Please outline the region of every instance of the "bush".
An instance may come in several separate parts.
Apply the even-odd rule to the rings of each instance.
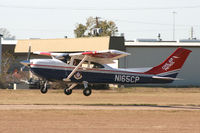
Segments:
[[[7,78],[2,75],[0,77],[0,89],[4,89],[8,87],[8,82],[6,80]]]

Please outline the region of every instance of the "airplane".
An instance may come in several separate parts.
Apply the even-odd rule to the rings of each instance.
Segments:
[[[112,63],[116,60],[123,57],[130,55],[129,53],[117,50],[92,51],[75,53],[61,53],[39,52],[33,52],[33,54],[49,56],[53,58],[49,59],[30,59],[30,57],[27,58],[27,60],[21,61],[21,64],[30,68],[31,72],[43,79],[40,90],[43,94],[47,93],[48,89],[47,85],[49,81],[58,81],[65,82],[70,85],[69,87],[64,89],[64,93],[67,95],[73,94],[72,93],[73,88],[79,84],[84,84],[83,94],[86,96],[90,96],[92,92],[92,88],[88,84],[102,83],[111,84],[145,84],[149,83],[153,84],[160,83],[158,84],[165,83],[170,83],[175,80],[179,80],[179,78],[176,78],[184,63],[189,55],[193,51],[179,47],[165,60],[160,64],[154,67],[144,68],[118,68],[118,69],[110,67],[108,64]],[[30,55],[30,46],[29,51],[28,57]]]

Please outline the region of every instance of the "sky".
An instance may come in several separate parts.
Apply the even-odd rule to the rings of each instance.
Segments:
[[[193,27],[194,33],[194,37],[200,40],[200,0],[97,0],[29,0],[0,0],[0,9],[1,15],[0,24],[0,28],[4,28],[8,29],[11,34],[16,36],[16,39],[43,38],[63,38],[64,36],[68,36],[68,38],[74,38],[74,30],[77,24],[81,23],[85,24],[87,18],[99,16],[101,20],[111,20],[115,22],[117,26],[120,33],[124,33],[126,40],[133,40],[137,38],[146,38],[150,39],[157,38],[158,33],[160,33],[163,40],[173,40],[173,21],[175,21],[175,40],[182,39],[186,39],[190,37],[191,26]],[[175,13],[173,16],[173,11]]]

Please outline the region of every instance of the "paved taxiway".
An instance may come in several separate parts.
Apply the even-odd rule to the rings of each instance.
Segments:
[[[119,105],[49,105],[51,104],[45,105],[35,105],[28,104],[24,105],[0,105],[0,110],[52,110],[50,109],[55,110],[200,110],[200,106],[166,106],[148,105],[143,106]]]

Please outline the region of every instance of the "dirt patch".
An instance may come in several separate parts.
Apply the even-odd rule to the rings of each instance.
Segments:
[[[140,132],[153,133],[157,132],[182,133],[187,133],[191,132],[195,133],[199,133],[200,129],[200,111],[147,111],[113,110],[77,110],[14,110],[10,111],[6,111],[0,111],[0,132],[3,133],[38,133],[42,133],[46,132],[51,133],[77,133],[75,132],[84,133],[120,133],[127,133]]]
[[[88,97],[83,96],[82,91],[76,89],[73,94],[69,96],[64,95],[62,90],[50,90],[47,94],[43,95],[37,90],[0,90],[0,133],[78,133],[130,133],[137,132],[148,133],[162,132],[177,133],[200,133],[200,113],[199,109],[200,101],[200,92],[198,89],[188,90],[168,90],[160,91],[151,90],[147,91],[139,90],[134,91],[134,90],[121,92],[115,91],[94,91],[92,95]]]

